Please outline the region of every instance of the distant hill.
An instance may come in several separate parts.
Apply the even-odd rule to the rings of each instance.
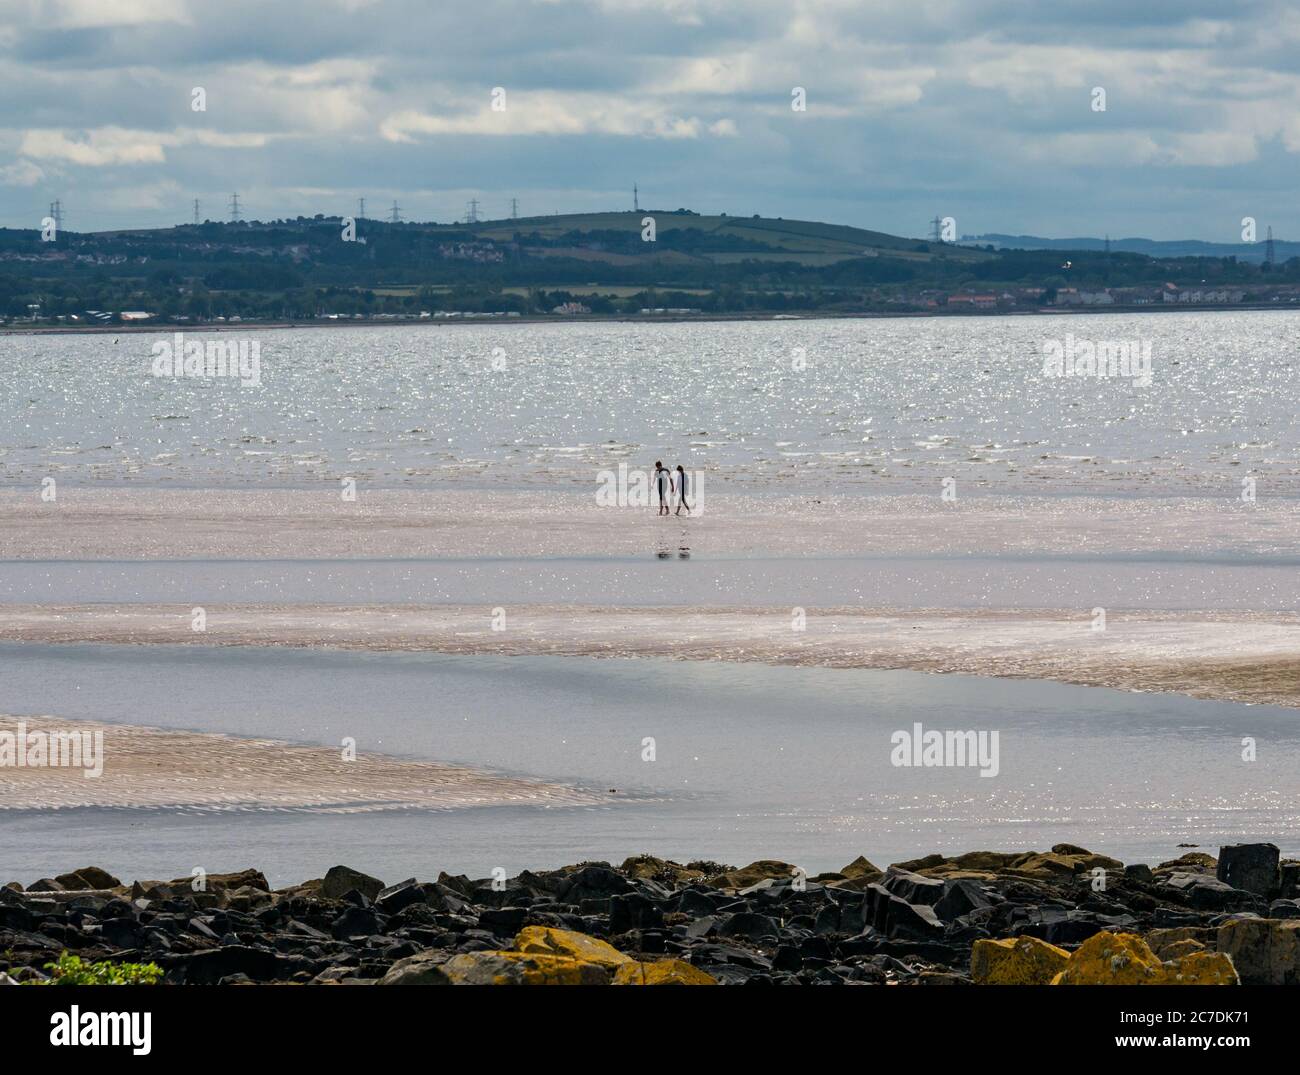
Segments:
[[[685,210],[644,209],[639,211],[561,215],[491,221],[457,227],[472,231],[476,237],[497,242],[516,241],[527,250],[543,247],[567,252],[583,249],[585,259],[617,262],[619,258],[663,257],[667,251],[677,255],[673,260],[687,259],[710,264],[731,264],[745,261],[826,265],[857,258],[886,256],[906,261],[924,262],[940,257],[961,261],[983,260],[989,255],[952,244],[933,246],[927,242],[844,225],[763,217],[704,216]],[[647,243],[641,239],[642,221],[647,216],[655,220],[656,243]]]
[[[962,244],[940,243],[837,224],[756,216],[702,215],[682,208],[558,215],[455,223],[399,222],[320,215],[268,221],[222,221],[95,233],[60,232],[48,243],[33,229],[0,229],[0,320],[81,324],[130,313],[147,313],[159,323],[198,323],[220,318],[271,320],[459,315],[540,316],[706,313],[908,312],[1042,308],[1065,296],[1111,288],[1130,303],[1162,302],[1165,285],[1194,285],[1245,303],[1292,301],[1275,289],[1300,284],[1300,258],[1290,258],[1298,244],[1275,243],[1275,266],[1261,265],[1262,246],[1158,243],[1140,239],[1119,240],[1103,255],[1104,240],[983,235]],[[654,241],[646,241],[647,217],[654,220]]]
[[[1111,252],[1134,253],[1156,258],[1211,257],[1217,258],[1234,257],[1242,261],[1258,264],[1264,262],[1266,246],[1264,240],[1254,243],[1216,243],[1197,240],[1160,241],[1137,237],[1110,239]],[[1095,251],[1103,251],[1106,245],[1105,238],[1083,237],[1052,239],[1035,236],[991,233],[962,237],[961,245],[991,245],[997,249]],[[1274,240],[1275,261],[1280,263],[1300,255],[1300,242]]]

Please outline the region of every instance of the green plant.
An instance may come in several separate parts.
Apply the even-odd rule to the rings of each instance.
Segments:
[[[163,974],[163,969],[153,963],[114,963],[110,961],[85,962],[80,957],[63,951],[56,962],[46,963],[44,968],[52,973],[49,981],[38,984],[57,985],[155,985]]]

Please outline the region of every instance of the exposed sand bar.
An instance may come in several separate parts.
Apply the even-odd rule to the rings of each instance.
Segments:
[[[342,750],[291,745],[276,741],[43,717],[0,717],[0,734],[18,735],[20,721],[29,741],[33,733],[103,733],[103,774],[87,778],[82,768],[0,766],[0,809],[44,809],[77,807],[192,808],[206,810],[304,809],[343,813],[411,808],[437,809],[509,805],[544,806],[587,805],[609,799],[569,787],[443,764],[405,761],[362,752],[353,760],[344,760]]]
[[[142,605],[63,606],[0,605],[0,640],[56,643],[89,642],[283,646],[505,655],[537,654],[745,661],[832,667],[887,668],[1025,678],[1300,707],[1300,616],[1275,614],[1110,612],[1104,631],[1093,631],[1091,614],[1077,609],[1052,613],[1023,611],[807,609],[805,630],[796,630],[791,608],[619,608],[554,605],[505,607],[503,630],[492,630],[494,609],[480,606],[207,606],[205,632],[192,630],[190,607]]]
[[[59,485],[55,503],[42,502],[39,489],[0,491],[0,560],[114,560],[403,558],[562,556],[633,556],[685,547],[700,555],[1033,554],[1051,555],[1300,557],[1300,507],[1293,501],[1269,500],[1265,489],[1253,505],[1231,498],[961,497],[949,504],[934,496],[753,497],[703,487],[703,515],[660,518],[651,508],[597,506],[595,477],[590,494],[489,491],[409,492],[359,489],[355,503],[342,501],[338,487],[304,490],[208,490],[88,489]]]

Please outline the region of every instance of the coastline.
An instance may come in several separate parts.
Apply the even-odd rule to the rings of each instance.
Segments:
[[[0,335],[41,335],[56,334],[117,335],[128,333],[154,334],[181,331],[208,333],[265,329],[410,327],[415,326],[530,324],[609,323],[649,324],[788,321],[909,319],[920,318],[980,318],[1014,316],[1060,316],[1106,314],[1148,314],[1156,312],[1219,312],[1295,310],[1292,306],[1270,303],[1219,304],[1115,305],[1100,307],[1071,306],[1028,309],[996,309],[960,308],[951,310],[808,312],[782,311],[700,315],[660,315],[637,317],[619,314],[610,315],[524,316],[509,319],[482,317],[464,319],[318,320],[264,322],[247,320],[233,324],[159,322],[153,325],[16,326],[0,325]]]
[[[313,985],[1237,985],[1279,985],[1300,983],[1295,935],[1300,915],[1300,865],[1267,842],[1188,853],[1153,867],[1123,862],[1075,845],[1059,844],[1046,851],[928,855],[881,869],[861,854],[840,869],[810,877],[795,864],[767,858],[739,868],[705,860],[682,863],[640,854],[615,865],[598,861],[480,879],[440,872],[434,881],[405,880],[392,884],[345,864],[289,888],[273,890],[259,869],[125,883],[98,864],[0,891],[0,984],[48,981],[58,952],[73,949],[85,960],[150,961],[163,985],[241,985],[277,982]]]

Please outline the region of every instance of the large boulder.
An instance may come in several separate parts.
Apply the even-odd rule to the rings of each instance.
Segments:
[[[410,878],[379,890],[374,899],[375,904],[386,914],[396,914],[411,905],[426,902],[424,887],[414,878]]]
[[[945,882],[935,878],[927,877],[892,865],[880,881],[881,885],[891,893],[910,904],[917,905],[934,906],[943,897],[945,890]]]
[[[1266,898],[1270,897],[1278,888],[1278,876],[1280,856],[1278,846],[1269,843],[1231,845],[1220,848],[1216,874],[1217,879],[1234,888],[1244,890]]]
[[[1171,894],[1183,898],[1191,907],[1202,910],[1232,911],[1252,908],[1259,900],[1251,893],[1204,874],[1187,872],[1174,872],[1166,875],[1162,887]]]
[[[1236,919],[1224,923],[1218,927],[1217,946],[1219,952],[1231,958],[1245,984],[1292,985],[1300,984],[1300,920],[1250,919]]]
[[[1163,963],[1142,937],[1131,933],[1102,932],[1085,941],[1073,954],[1053,983],[1060,985],[1236,985],[1239,980],[1231,959],[1221,953],[1195,952]]]
[[[944,927],[932,907],[924,904],[914,905],[895,895],[878,883],[871,883],[865,892],[862,907],[865,927],[870,927],[892,940],[931,941],[942,939]],[[845,916],[842,912],[840,927],[845,930]]]
[[[121,886],[122,882],[102,868],[94,866],[88,866],[73,871],[67,874],[59,875],[55,880],[66,890],[104,890]]]
[[[556,898],[564,902],[577,904],[586,899],[607,899],[614,895],[629,892],[634,889],[634,884],[621,874],[606,866],[592,865],[579,868],[567,876],[559,886],[556,892]]]
[[[513,950],[518,953],[559,956],[597,965],[611,971],[624,964],[633,962],[631,958],[605,942],[576,931],[542,926],[528,926],[520,931],[514,941]]]
[[[998,940],[977,940],[972,948],[971,963],[971,977],[976,985],[1050,985],[1054,977],[1064,970],[1070,954],[1063,949],[1033,937],[1023,936]]]
[[[884,872],[863,856],[859,856],[838,872],[845,878],[851,880],[868,877],[872,880],[878,879]]]
[[[360,892],[369,900],[374,901],[385,887],[382,881],[346,866],[336,865],[328,870],[320,884],[319,894],[322,899],[340,899],[347,893],[354,890]]]
[[[947,922],[969,914],[973,911],[991,906],[991,902],[977,882],[966,879],[944,881],[943,896],[932,906],[939,918]]]

